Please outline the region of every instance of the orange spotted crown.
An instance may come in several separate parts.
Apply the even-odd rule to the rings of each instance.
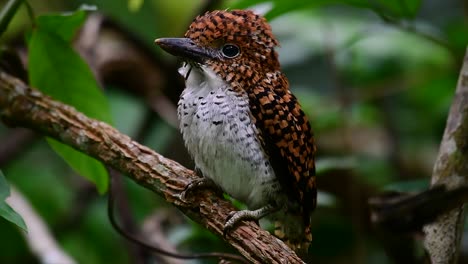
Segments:
[[[217,11],[209,12],[194,19],[185,35],[196,43],[203,46],[214,48],[219,48],[228,43],[236,45],[242,50],[239,57],[228,59],[229,64],[224,63],[227,59],[221,57],[216,60],[211,60],[207,62],[216,72],[229,82],[242,82],[251,85],[259,81],[261,76],[256,73],[261,72],[273,72],[279,70],[280,66],[277,54],[273,48],[279,44],[273,35],[271,28],[266,19],[250,11],[242,10],[234,10],[232,11]],[[235,73],[239,73],[236,77]],[[234,72],[233,67],[236,68]]]
[[[269,48],[271,49],[278,45],[278,41],[274,37],[272,33],[271,28],[267,22],[266,19],[250,11],[242,10],[235,10],[231,11],[218,11],[208,12],[201,16],[196,17],[193,21],[185,35],[185,37],[191,38],[195,42],[199,44],[211,45],[213,42],[221,39],[226,42],[242,43],[244,45],[248,48],[252,45],[257,45],[261,48]]]

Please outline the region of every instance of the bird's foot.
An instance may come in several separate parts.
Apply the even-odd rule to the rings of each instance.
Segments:
[[[204,177],[191,181],[182,192],[180,196],[180,200],[187,201],[187,194],[194,191],[194,190],[202,188],[208,188],[213,189],[218,192],[220,192],[221,191],[217,185],[211,180],[207,178]]]
[[[238,223],[243,220],[253,220],[257,221],[267,215],[276,211],[277,211],[277,208],[271,205],[267,205],[263,207],[252,211],[250,210],[232,211],[228,216],[225,223],[223,232],[223,236],[226,237],[227,233],[233,229],[237,224]]]

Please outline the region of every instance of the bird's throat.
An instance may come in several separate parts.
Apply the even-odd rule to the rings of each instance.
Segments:
[[[200,64],[194,64],[186,62],[179,69],[179,73],[184,77],[187,87],[192,88],[209,89],[209,90],[227,86],[227,83],[219,76],[208,67],[204,65]]]

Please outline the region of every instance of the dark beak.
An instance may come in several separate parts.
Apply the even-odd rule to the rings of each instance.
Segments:
[[[176,56],[191,60],[198,62],[202,62],[207,59],[213,58],[213,54],[209,51],[211,50],[201,47],[188,38],[160,38],[155,40],[156,44],[169,53]]]

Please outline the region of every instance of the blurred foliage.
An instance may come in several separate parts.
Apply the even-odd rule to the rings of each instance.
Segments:
[[[322,0],[310,1],[306,0],[290,1],[272,0],[274,1],[262,0],[241,0],[239,1],[233,1],[229,6],[232,8],[248,8],[257,5],[262,5],[269,10],[266,12],[265,17],[271,19],[292,11],[299,11],[307,9],[316,8],[327,5],[334,5],[338,4],[370,9],[387,18],[393,17],[398,18],[410,18],[414,17],[419,9],[422,0],[404,0],[396,1],[374,0]]]
[[[4,219],[9,221],[25,231],[27,231],[27,228],[25,223],[21,216],[16,212],[6,203],[6,197],[7,199],[10,195],[10,189],[8,184],[6,181],[5,177],[2,172],[1,170],[0,172],[0,217],[4,218]]]
[[[319,193],[319,206],[313,217],[313,241],[311,251],[314,263],[391,263],[381,239],[371,227],[366,202],[369,197],[387,190],[413,192],[427,188],[456,84],[459,69],[468,41],[468,28],[466,22],[466,4],[461,1],[413,0],[386,1],[382,0],[285,1],[275,0],[230,0],[217,5],[218,9],[251,8],[266,14],[281,45],[278,50],[282,67],[311,122],[318,142],[317,164]],[[122,91],[116,86],[106,85],[103,94],[86,64],[71,47],[70,41],[85,18],[84,10],[69,14],[84,4],[97,6],[97,10],[124,27],[156,56],[164,56],[164,62],[173,59],[152,45],[156,37],[181,36],[192,19],[202,11],[202,1],[128,0],[117,1],[111,0],[29,0],[35,16],[34,27],[24,5],[20,7],[0,41],[2,45],[24,45],[23,41],[28,37],[30,82],[52,96],[71,104],[90,116],[107,121],[113,120],[119,130],[136,138],[148,112],[146,99]],[[111,227],[106,214],[106,197],[98,196],[93,184],[76,174],[41,140],[28,147],[21,156],[1,168],[10,183],[20,190],[49,225],[60,245],[80,263],[128,263],[133,261],[128,245]],[[183,222],[167,227],[167,238],[184,251],[233,251],[230,247],[201,227],[184,218]],[[29,263],[37,262],[22,238],[20,230],[0,217],[1,248],[0,263]],[[176,129],[157,116],[141,142],[167,156],[181,156],[185,153]],[[124,179],[132,214],[140,225],[151,214],[169,206],[162,199],[132,182]],[[100,191],[104,191],[107,184],[98,176],[91,176]],[[0,124],[0,135],[6,135],[9,129]],[[462,251],[461,263],[466,263],[468,252]]]
[[[28,69],[30,84],[54,98],[70,105],[92,118],[111,123],[111,119],[107,101],[102,92],[88,65],[83,60],[73,49],[70,42],[76,31],[86,19],[86,11],[78,11],[72,14],[60,15],[44,15],[36,18],[36,26],[33,30],[28,41],[29,54],[28,59]],[[69,163],[72,168],[95,183],[100,193],[104,193],[107,189],[108,181],[108,175],[103,165],[94,159],[67,146],[53,139],[47,139],[53,149]]]

